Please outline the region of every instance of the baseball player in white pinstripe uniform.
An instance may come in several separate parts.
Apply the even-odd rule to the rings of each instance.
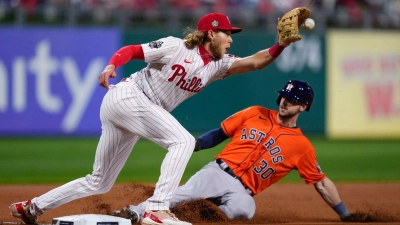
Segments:
[[[10,206],[10,212],[12,216],[20,218],[27,224],[37,224],[37,216],[49,210],[76,199],[108,192],[111,188],[137,141],[142,137],[150,140],[167,149],[167,153],[161,165],[161,173],[153,195],[147,201],[146,211],[141,220],[141,224],[163,224],[182,225],[191,223],[181,221],[169,211],[169,202],[180,182],[182,175],[195,146],[195,138],[169,113],[186,99],[204,89],[207,85],[216,80],[225,78],[233,74],[241,74],[263,68],[272,63],[289,43],[284,43],[280,40],[271,47],[244,58],[239,58],[226,53],[233,41],[231,34],[241,32],[241,28],[233,27],[226,15],[218,13],[208,13],[198,21],[197,29],[186,35],[185,39],[170,37],[163,38],[146,44],[125,46],[117,51],[112,57],[109,63],[99,77],[99,84],[108,89],[101,106],[100,115],[102,126],[102,133],[97,148],[92,174],[72,181],[31,200],[15,203]],[[134,73],[115,85],[108,85],[108,79],[116,76],[115,69],[133,59],[142,60],[148,63],[147,67]]]

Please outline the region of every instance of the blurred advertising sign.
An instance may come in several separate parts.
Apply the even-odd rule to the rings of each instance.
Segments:
[[[120,35],[118,29],[102,28],[76,28],[0,27],[0,135],[61,135],[65,134],[82,135],[97,135],[101,133],[101,125],[99,117],[99,111],[101,102],[106,90],[98,85],[98,76],[104,68],[112,54],[120,47]]]
[[[328,51],[327,70],[327,133],[330,138],[400,138],[400,132],[400,32],[396,31],[389,32],[375,31],[347,31],[333,30],[327,36],[327,47]]]

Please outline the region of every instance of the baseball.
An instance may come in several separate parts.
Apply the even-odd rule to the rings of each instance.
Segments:
[[[303,25],[304,29],[308,30],[312,30],[315,26],[315,21],[313,19],[309,18],[307,18],[304,23]]]

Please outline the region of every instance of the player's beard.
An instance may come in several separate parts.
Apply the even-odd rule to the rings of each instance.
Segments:
[[[284,114],[279,112],[279,116],[282,118],[286,118],[284,119],[290,118],[296,115],[296,113],[294,113],[288,112]]]
[[[286,119],[291,118],[298,114],[300,112],[299,110],[293,111],[295,112],[286,111],[286,113],[282,113],[279,109],[278,115],[279,113],[279,117],[284,118]]]
[[[218,60],[222,58],[224,54],[225,53],[221,53],[220,48],[220,42],[217,40],[213,41],[212,41],[210,45],[210,49],[211,53],[214,57],[214,60]]]

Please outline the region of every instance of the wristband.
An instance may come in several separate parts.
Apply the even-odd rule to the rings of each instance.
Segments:
[[[272,57],[277,58],[282,52],[285,48],[284,46],[280,46],[279,43],[276,43],[276,44],[269,48],[269,53]]]
[[[343,218],[349,215],[350,215],[350,214],[342,202],[339,203],[339,204],[333,207],[332,207],[335,212],[341,217],[339,218]]]

